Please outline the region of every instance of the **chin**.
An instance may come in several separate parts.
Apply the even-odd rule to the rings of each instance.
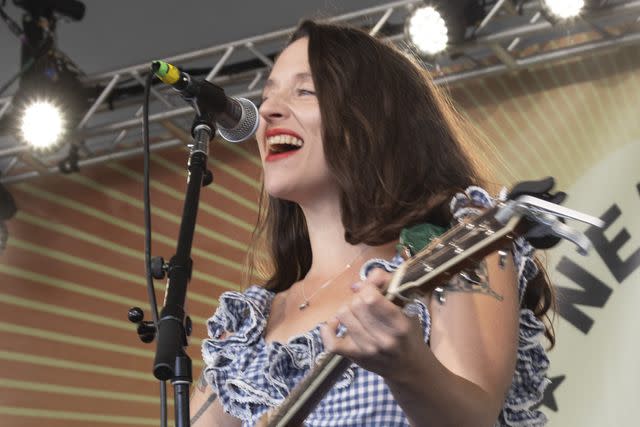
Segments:
[[[278,171],[266,171],[264,178],[264,189],[270,196],[300,204],[304,204],[313,203],[320,200],[337,200],[337,196],[339,192],[337,184],[329,177],[327,173],[317,173],[309,168],[305,173],[296,173],[296,170]]]
[[[299,193],[299,189],[295,188],[292,188],[291,183],[282,183],[282,185],[278,185],[274,183],[265,182],[265,191],[272,197],[284,200],[296,202],[297,200],[296,193]]]

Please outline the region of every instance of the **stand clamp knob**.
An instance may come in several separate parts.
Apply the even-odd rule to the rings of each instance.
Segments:
[[[137,333],[141,341],[145,343],[149,343],[153,341],[155,337],[156,333],[156,327],[152,321],[144,321],[144,314],[142,309],[138,307],[131,307],[128,312],[128,320],[134,323],[138,324]]]
[[[151,274],[154,279],[164,279],[169,268],[169,265],[165,261],[163,257],[151,257]]]

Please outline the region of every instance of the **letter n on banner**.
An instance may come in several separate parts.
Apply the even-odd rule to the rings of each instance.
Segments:
[[[557,267],[557,271],[570,279],[582,288],[582,290],[557,286],[558,300],[558,313],[570,323],[586,335],[594,323],[594,320],[575,306],[578,305],[583,305],[600,308],[604,307],[612,291],[607,285],[577,264],[568,258],[563,256]]]

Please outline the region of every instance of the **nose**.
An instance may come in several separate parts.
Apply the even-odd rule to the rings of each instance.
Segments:
[[[288,105],[285,100],[282,96],[275,93],[271,93],[266,100],[263,101],[260,106],[259,111],[260,116],[267,122],[274,122],[286,118],[290,113]]]

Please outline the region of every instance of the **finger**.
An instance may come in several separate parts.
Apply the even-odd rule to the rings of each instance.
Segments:
[[[383,296],[375,285],[367,282],[359,282],[358,288],[354,290],[355,295],[351,303],[354,314],[359,317],[361,315],[367,318],[361,318],[362,323],[372,325],[389,326],[398,321],[404,316],[401,309]]]
[[[351,304],[351,309],[358,322],[365,327],[369,335],[373,337],[374,341],[379,348],[388,350],[394,348],[399,337],[406,336],[410,330],[409,318],[408,320],[400,308],[396,306],[381,295],[374,289],[366,289],[357,295],[355,295]]]
[[[354,307],[358,307],[362,305],[357,301],[359,297],[354,295],[355,302],[351,301],[348,305],[343,306],[335,315],[348,331],[347,336],[359,349],[361,355],[370,355],[376,352],[378,338],[376,333],[378,327],[362,323],[354,311]]]
[[[375,353],[376,346],[375,339],[355,316],[351,309],[351,304],[347,304],[340,307],[336,313],[335,320],[328,323],[329,329],[333,336],[330,338],[336,338],[329,341],[334,347],[334,351],[351,358],[356,358]],[[339,325],[346,329],[346,333],[341,337],[336,336],[336,329]]]
[[[340,324],[339,319],[335,318],[334,319],[320,324],[320,334],[325,351],[332,353],[339,354],[346,357],[351,358],[360,353],[359,349],[348,334],[339,337],[336,333]]]
[[[372,286],[378,290],[379,293],[385,290],[390,279],[390,274],[383,270],[378,268],[372,270],[364,281],[360,281],[356,282],[351,285],[351,289],[355,292],[357,292],[367,285]]]
[[[381,290],[386,290],[387,286],[391,279],[392,274],[381,268],[374,268],[368,272],[367,276],[366,281],[372,284]]]

